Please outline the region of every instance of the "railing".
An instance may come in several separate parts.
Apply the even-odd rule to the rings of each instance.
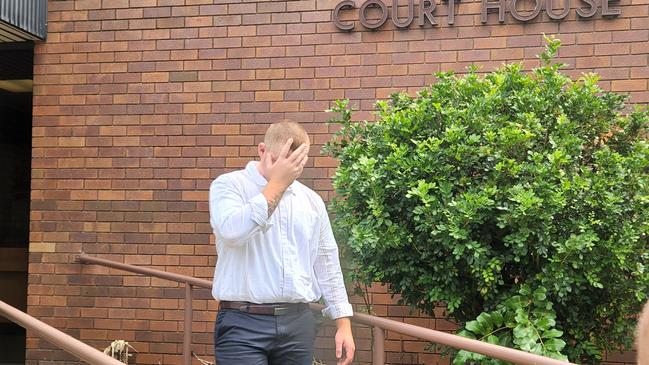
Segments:
[[[1,301],[0,302],[0,315],[34,333],[67,352],[91,364],[104,365],[124,365],[123,363],[58,330],[27,314]]]
[[[192,302],[193,294],[192,290],[194,286],[204,288],[211,289],[213,285],[211,281],[196,278],[149,268],[120,263],[109,260],[103,259],[82,254],[76,258],[78,262],[95,264],[103,266],[164,279],[185,284],[184,316],[183,341],[183,365],[191,365],[191,337],[192,319],[193,315],[192,308]]]
[[[360,313],[354,313],[352,321],[372,327],[373,335],[373,365],[385,365],[384,343],[386,330],[392,331],[436,343],[485,355],[490,357],[523,365],[574,365],[566,362],[518,350],[487,343],[439,331]],[[142,267],[120,263],[83,254],[77,257],[77,261],[86,264],[95,264],[135,273],[156,277],[185,284],[185,300],[184,304],[185,312],[184,320],[183,365],[191,365],[192,291],[194,286],[208,289],[212,289],[212,282],[188,276]],[[319,304],[311,303],[311,310],[320,310],[324,307]]]

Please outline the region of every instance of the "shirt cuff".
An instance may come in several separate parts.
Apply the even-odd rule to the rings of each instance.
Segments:
[[[333,320],[344,317],[353,317],[353,309],[350,303],[342,303],[340,304],[332,305],[325,307],[322,311],[323,316],[331,318]]]
[[[258,194],[248,201],[252,208],[252,220],[257,223],[261,227],[265,229],[269,221],[268,210],[268,203],[265,197],[262,193]]]

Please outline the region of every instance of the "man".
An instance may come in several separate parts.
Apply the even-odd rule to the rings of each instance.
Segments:
[[[212,294],[221,303],[215,326],[215,357],[218,365],[311,365],[315,335],[314,317],[307,303],[317,301],[322,295],[326,306],[322,313],[335,320],[337,327],[335,339],[338,365],[351,364],[355,350],[349,317],[354,315],[345,290],[338,257],[338,250],[324,203],[319,195],[295,180],[300,176],[307,161],[310,144],[306,131],[297,123],[283,122],[270,125],[263,142],[258,145],[259,162],[251,160],[244,169],[219,176],[210,186],[210,220],[215,234],[218,257]]]

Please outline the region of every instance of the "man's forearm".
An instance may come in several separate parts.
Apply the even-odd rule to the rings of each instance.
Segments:
[[[275,183],[271,180],[262,191],[262,193],[266,199],[268,203],[268,217],[270,217],[276,208],[280,201],[283,194],[287,187],[281,184]]]

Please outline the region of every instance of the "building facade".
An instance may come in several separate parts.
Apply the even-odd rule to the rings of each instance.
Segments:
[[[649,0],[505,0],[388,1],[292,0],[51,0],[48,4],[48,40],[34,45],[31,145],[31,186],[27,312],[101,350],[117,339],[127,340],[137,351],[136,364],[173,364],[181,362],[183,286],[165,281],[74,262],[80,252],[211,280],[216,259],[207,202],[209,184],[217,175],[240,168],[256,156],[256,148],[268,124],[286,119],[302,122],[312,137],[314,154],[301,180],[328,200],[333,196],[330,179],[337,161],[317,153],[334,131],[324,122],[333,116],[324,112],[337,99],[350,98],[355,120],[372,119],[373,103],[399,90],[413,93],[435,80],[434,72],[451,70],[462,74],[470,64],[488,72],[507,62],[522,62],[527,70],[539,64],[535,56],[542,50],[544,33],[562,39],[559,60],[567,64],[565,72],[574,77],[590,72],[600,73],[602,88],[630,94],[630,103],[649,104]],[[368,293],[374,314],[440,330],[454,330],[454,325],[443,318],[442,309],[434,318],[413,313],[395,302],[384,288],[376,284]],[[203,290],[194,302],[193,349],[199,357],[211,360],[213,322],[218,304]],[[449,360],[426,350],[427,343],[388,333],[388,364],[446,364]],[[74,358],[27,333],[27,364],[73,363]],[[319,357],[332,364],[333,327],[324,324],[317,342]],[[370,331],[357,327],[358,364],[371,362]],[[607,363],[633,363],[633,352],[607,354]],[[364,300],[354,297],[360,311]]]

